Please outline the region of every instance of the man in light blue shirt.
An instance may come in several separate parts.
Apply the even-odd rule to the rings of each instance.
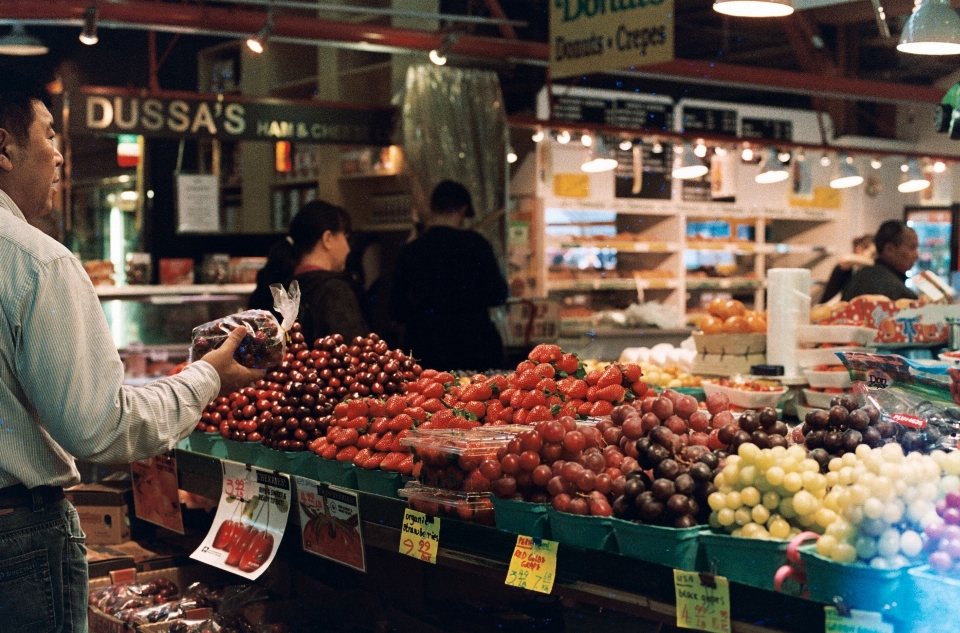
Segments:
[[[63,497],[63,488],[80,482],[73,457],[104,463],[124,463],[166,452],[193,429],[205,405],[219,394],[227,394],[261,377],[263,373],[240,366],[232,355],[245,330],[236,329],[226,343],[177,375],[138,388],[123,385],[123,368],[93,286],[79,262],[64,246],[29,224],[50,213],[64,158],[57,149],[52,117],[46,105],[48,97],[42,86],[11,72],[0,73],[0,582],[0,631],[86,631],[87,569],[83,535],[74,509]]]

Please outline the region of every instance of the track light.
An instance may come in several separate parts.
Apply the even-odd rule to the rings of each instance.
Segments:
[[[908,19],[902,31],[900,41],[897,47],[900,52],[924,55],[951,55],[960,54],[960,18],[948,0],[922,0]]]
[[[936,173],[942,173],[946,171],[946,164],[942,161],[938,160],[933,163],[933,171]]]
[[[586,172],[591,173],[595,173],[609,171],[615,169],[618,163],[609,150],[601,135],[598,134],[589,152],[587,160],[582,164],[581,169]]]
[[[512,147],[508,145],[506,159],[509,164],[513,164],[519,159]]]
[[[537,129],[535,133],[531,137],[534,143],[538,143],[542,141],[545,135],[543,129]]]
[[[581,137],[581,144],[585,147],[589,147],[593,144],[593,140],[590,134],[584,133]]]
[[[443,39],[438,47],[430,51],[428,56],[431,62],[440,66],[445,65],[447,61],[447,56],[452,50],[459,36],[457,32],[449,32]]]
[[[690,144],[687,143],[682,146],[676,146],[676,150],[679,155],[679,162],[672,172],[672,177],[679,179],[689,179],[701,177],[706,174],[709,170],[700,160],[695,154]]]
[[[83,23],[83,27],[79,38],[80,42],[86,45],[95,45],[98,41],[97,29],[98,25],[98,8],[96,3],[87,8],[84,13]]]
[[[762,184],[770,184],[784,181],[789,177],[789,173],[779,158],[777,150],[772,148],[768,148],[765,153],[760,172],[755,177],[755,182]]]
[[[820,161],[820,165],[824,167],[829,167],[831,164],[831,160],[829,156],[825,153],[821,155]]]
[[[752,162],[754,158],[754,153],[752,148],[748,146],[743,148],[741,155],[741,160],[745,162]]]
[[[707,147],[702,141],[698,141],[694,149],[694,153],[698,158],[702,158],[706,157],[707,153]]]
[[[563,130],[558,133],[556,138],[557,142],[561,144],[566,144],[570,142],[571,136],[569,131]]]
[[[663,152],[663,147],[659,141],[655,141],[651,149],[652,153],[657,154],[659,154]]]
[[[839,189],[848,188],[860,185],[864,180],[854,166],[852,158],[842,153],[838,158],[834,174],[830,182],[830,187],[834,189]]]
[[[782,151],[778,153],[778,155],[779,160],[783,163],[788,163],[791,159],[791,155],[789,151]]]
[[[715,0],[713,6],[714,11],[727,15],[741,17],[783,17],[792,14],[794,10],[789,0]]]
[[[918,165],[916,159],[911,158],[900,168],[904,173],[903,181],[898,186],[898,191],[905,193],[917,192],[929,187],[931,183],[924,176],[920,170]]]
[[[262,54],[267,40],[274,30],[274,21],[272,12],[270,12],[265,23],[254,37],[248,38],[246,42],[248,49],[257,54]]]
[[[879,170],[882,166],[882,162],[880,159],[876,158],[872,158],[870,164],[871,168],[875,170]]]

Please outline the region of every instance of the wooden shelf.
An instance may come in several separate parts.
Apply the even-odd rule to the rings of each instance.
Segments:
[[[140,299],[158,296],[172,297],[181,296],[194,296],[211,297],[248,295],[252,293],[255,288],[255,284],[198,284],[194,285],[147,285],[125,286],[95,286],[98,297],[102,300],[133,299]]]
[[[279,180],[275,180],[272,186],[277,188],[286,187],[306,187],[310,186],[314,187],[318,187],[319,184],[318,177],[308,177],[306,178],[296,178]]]
[[[676,279],[628,279],[617,278],[613,279],[585,279],[563,280],[546,280],[546,291],[606,290],[635,290],[639,288],[647,290],[666,289],[676,289],[681,287],[681,282]]]
[[[686,283],[686,288],[690,290],[754,290],[765,286],[765,281],[752,278],[708,278],[704,279],[692,278],[687,278]]]

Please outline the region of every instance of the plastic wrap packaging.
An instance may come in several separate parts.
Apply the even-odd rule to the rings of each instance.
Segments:
[[[158,578],[153,581],[142,583],[133,583],[115,584],[89,593],[89,604],[110,615],[115,615],[122,611],[151,607],[171,601],[179,592],[179,588],[173,583],[163,578]]]
[[[279,284],[270,285],[270,289],[274,297],[274,309],[283,316],[283,321],[279,323],[271,312],[263,310],[249,310],[200,325],[193,330],[190,357],[191,362],[201,359],[206,354],[222,345],[231,331],[238,327],[245,327],[248,332],[233,355],[240,364],[255,369],[270,369],[279,365],[285,355],[287,334],[293,326],[299,310],[300,292],[298,282],[293,281],[288,292]]]
[[[168,633],[221,633],[223,630],[215,620],[211,619],[203,620],[181,620],[171,623]]]

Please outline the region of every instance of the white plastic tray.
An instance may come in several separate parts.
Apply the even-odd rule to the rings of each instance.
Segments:
[[[798,343],[847,343],[865,346],[873,344],[877,333],[877,329],[851,325],[803,325],[798,327],[797,334]]]
[[[816,371],[805,368],[804,373],[811,387],[822,388],[849,388],[852,384],[849,375],[846,371]]]
[[[852,347],[817,349],[798,349],[796,353],[796,357],[798,365],[805,368],[821,365],[841,365],[842,363],[836,352],[864,352],[873,351],[869,348],[863,347]]]
[[[709,396],[713,393],[723,393],[727,395],[731,405],[752,409],[759,409],[767,407],[776,407],[783,395],[787,392],[787,388],[782,387],[774,391],[764,392],[749,391],[730,387],[722,386],[715,382],[703,381],[702,386],[706,395]]]
[[[831,400],[839,394],[814,391],[810,389],[804,389],[803,392],[805,404],[809,407],[824,409],[829,409]]]

